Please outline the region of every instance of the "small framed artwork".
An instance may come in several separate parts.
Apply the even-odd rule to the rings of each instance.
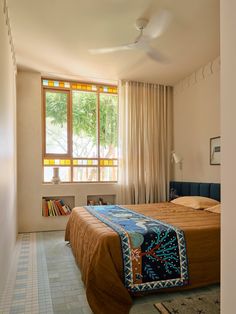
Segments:
[[[220,136],[217,137],[211,138],[210,139],[210,165],[220,165],[221,147],[220,140]]]

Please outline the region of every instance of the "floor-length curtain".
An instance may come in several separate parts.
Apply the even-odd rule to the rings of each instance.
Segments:
[[[172,142],[172,87],[154,84],[128,81],[120,81],[119,86],[119,152],[119,191],[118,202],[121,204],[127,204],[150,203],[164,201],[168,199],[169,187],[170,161],[170,157]]]

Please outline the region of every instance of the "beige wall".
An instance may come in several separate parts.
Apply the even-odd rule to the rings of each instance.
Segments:
[[[5,283],[14,255],[14,250],[17,232],[16,193],[16,164],[15,119],[15,72],[12,59],[11,49],[9,43],[8,30],[6,25],[2,7],[3,1],[0,2],[0,41],[1,45],[0,52],[0,205],[1,203],[0,212],[0,296]]]
[[[87,199],[87,195],[106,194],[116,194],[116,184],[65,184],[55,185],[42,183],[42,130],[41,107],[41,77],[39,73],[25,72],[19,72],[17,76],[17,102],[18,108],[17,119],[18,129],[17,127],[18,141],[18,176],[19,212],[19,231],[34,231],[55,230],[64,229],[67,221],[69,217],[42,217],[41,212],[41,208],[42,196],[75,196],[75,206],[86,205]]]
[[[221,282],[222,290],[222,296],[221,313],[226,314],[235,313],[235,298],[236,294],[235,290],[236,284],[236,234],[235,230],[236,222],[235,193],[236,158],[236,142],[235,138],[236,134],[236,82],[235,78],[236,68],[236,42],[235,38],[236,20],[236,0],[221,0],[221,114],[222,136],[222,209],[222,273],[221,271],[222,278]]]
[[[207,64],[185,79],[174,86],[174,149],[183,159],[181,171],[178,164],[173,166],[173,179],[183,181],[210,182],[220,182],[220,166],[213,166],[209,164],[209,142],[211,137],[220,136],[220,84],[219,57],[217,59]]]

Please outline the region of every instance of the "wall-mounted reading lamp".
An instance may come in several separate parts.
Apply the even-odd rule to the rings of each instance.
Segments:
[[[176,163],[174,164],[179,164],[179,169],[182,170],[182,166],[183,158],[181,157],[176,153],[174,152],[176,151],[172,151],[171,155],[172,157],[172,162]]]

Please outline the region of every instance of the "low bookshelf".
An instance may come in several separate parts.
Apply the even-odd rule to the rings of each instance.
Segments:
[[[43,196],[42,199],[42,217],[47,217],[66,216],[70,214],[75,205],[75,197],[73,196]]]
[[[112,205],[116,203],[116,196],[115,194],[111,194],[109,195],[87,195],[87,205]]]

